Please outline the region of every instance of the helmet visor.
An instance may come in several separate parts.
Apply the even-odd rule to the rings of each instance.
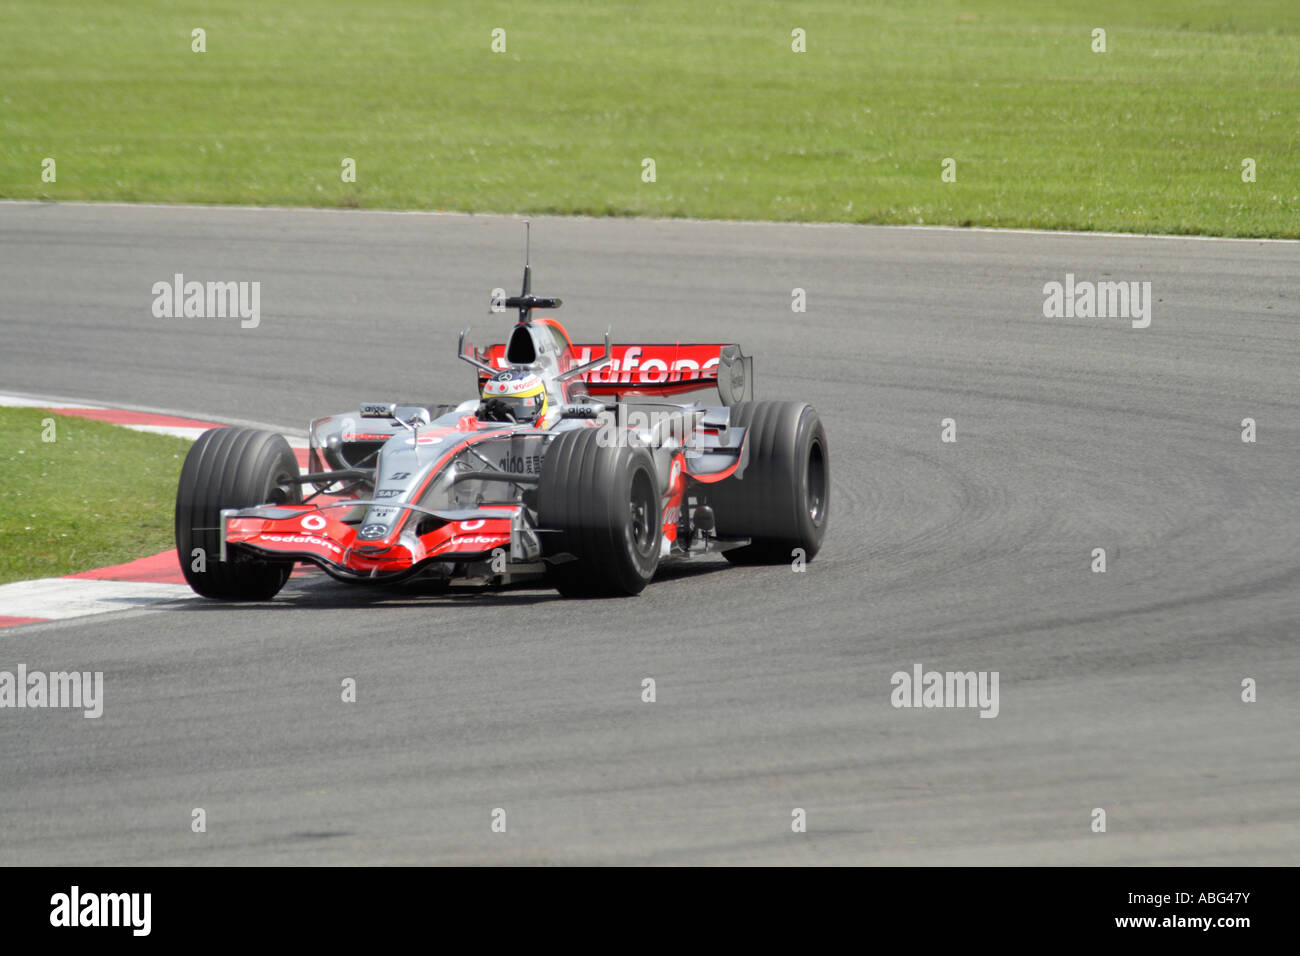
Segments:
[[[517,421],[533,422],[537,419],[544,405],[544,393],[539,393],[532,395],[495,395],[491,397],[500,401],[507,405]]]

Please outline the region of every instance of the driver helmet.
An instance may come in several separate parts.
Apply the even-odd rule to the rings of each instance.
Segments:
[[[524,370],[510,369],[495,374],[484,383],[481,394],[483,402],[494,400],[504,403],[518,423],[540,423],[546,413],[548,406],[545,384],[538,374]]]

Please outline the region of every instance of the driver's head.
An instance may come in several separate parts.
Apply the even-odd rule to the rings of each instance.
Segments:
[[[498,373],[484,383],[481,395],[484,402],[500,402],[506,406],[517,422],[526,423],[538,423],[547,411],[547,398],[544,382],[540,376],[532,372],[510,369]]]

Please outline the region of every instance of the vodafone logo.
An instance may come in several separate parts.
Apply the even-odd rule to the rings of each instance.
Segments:
[[[467,532],[479,530],[485,525],[485,519],[477,519],[458,522],[460,529]]]
[[[308,515],[303,518],[300,523],[304,529],[312,531],[318,531],[324,529],[327,524],[326,520],[319,515]]]
[[[502,535],[458,535],[449,540],[449,544],[453,549],[462,546],[488,546],[503,543],[508,540],[508,536]]]
[[[261,541],[289,544],[307,544],[326,549],[335,554],[341,554],[343,549],[326,539],[313,535],[296,535],[264,534],[259,536]]]
[[[608,366],[584,376],[586,380],[597,383],[619,383],[656,385],[696,378],[716,377],[719,360],[715,348],[704,346],[685,346],[662,349],[640,346],[630,346],[614,350],[614,358]],[[592,354],[589,346],[578,357],[579,365],[591,360]],[[684,357],[681,352],[694,353],[695,357]]]
[[[596,384],[629,384],[649,386],[660,386],[683,381],[717,378],[722,345],[691,343],[687,344],[614,346],[611,350],[611,362],[602,368],[582,374],[584,380]],[[571,355],[574,366],[588,363],[597,357],[598,348],[591,346],[574,346]],[[507,367],[504,346],[493,346],[491,361],[499,368]],[[743,386],[743,367],[738,373],[734,365],[732,375],[742,377],[737,387]]]

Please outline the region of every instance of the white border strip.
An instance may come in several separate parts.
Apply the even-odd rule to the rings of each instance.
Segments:
[[[86,579],[67,576],[12,582],[0,586],[0,611],[6,616],[39,618],[47,620],[61,620],[180,600],[187,600],[197,597],[188,585],[164,583]]]
[[[134,412],[220,424],[259,428],[278,432],[289,438],[292,447],[307,447],[305,443],[307,432],[305,428],[289,428],[285,426],[263,422],[216,416],[209,413],[193,413],[136,405],[89,403],[80,399],[16,392],[12,393],[0,393],[0,407],[27,407],[55,409],[59,408]],[[170,426],[144,426],[122,425],[137,430],[148,430]],[[300,446],[294,445],[296,439],[301,439],[305,442]],[[158,432],[165,435],[171,432]]]
[[[188,585],[163,582],[123,581],[95,578],[81,578],[71,574],[50,578],[18,581],[0,585],[0,616],[39,619],[20,626],[28,628],[37,623],[59,622],[130,609],[141,609],[164,603],[188,600],[197,597]],[[149,409],[94,404],[59,398],[0,394],[0,407],[129,411],[202,421],[199,417]],[[109,423],[130,430],[195,439],[207,428],[126,423]],[[292,448],[305,449],[309,444],[305,437],[287,436]],[[262,426],[280,432],[276,426]]]

